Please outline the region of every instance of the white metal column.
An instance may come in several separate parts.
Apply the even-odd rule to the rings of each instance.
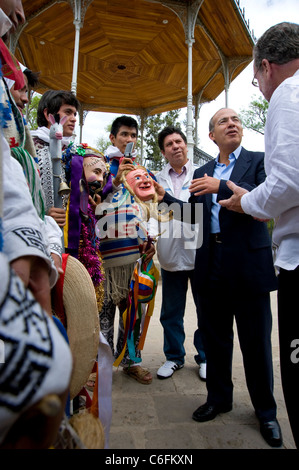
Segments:
[[[188,83],[187,106],[187,121],[186,132],[188,152],[188,156],[189,160],[193,162],[194,145],[193,132],[193,102],[192,79],[192,49],[194,41],[194,36],[192,28],[192,13],[188,4],[188,14],[187,37],[186,41],[188,48]]]
[[[76,96],[77,88],[77,82],[78,68],[79,54],[80,32],[82,26],[81,19],[81,0],[75,0],[75,9],[74,13],[75,17],[73,24],[75,25],[75,41],[74,48],[73,69],[71,86],[71,90]]]

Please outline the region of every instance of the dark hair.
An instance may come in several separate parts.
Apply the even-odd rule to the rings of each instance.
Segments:
[[[37,123],[39,127],[43,126],[47,127],[48,123],[44,115],[44,110],[47,109],[48,113],[57,114],[62,105],[66,104],[75,107],[78,111],[80,104],[76,97],[71,91],[59,90],[47,90],[43,95],[39,103],[37,113]]]
[[[121,126],[126,126],[130,128],[136,128],[136,133],[138,136],[138,125],[137,121],[133,118],[129,116],[124,115],[119,117],[118,117],[114,120],[112,124],[110,133],[114,136],[116,137],[119,130]]]
[[[164,141],[167,136],[176,133],[180,135],[183,139],[185,143],[187,143],[187,139],[185,134],[184,134],[180,128],[172,126],[166,126],[158,135],[158,143],[160,150],[164,150]]]
[[[257,69],[260,68],[263,59],[266,59],[270,62],[280,65],[284,64],[299,58],[299,25],[294,23],[283,22],[269,28],[259,39],[253,49],[254,62]]]
[[[40,72],[34,72],[31,70],[27,68],[23,71],[24,75],[26,75],[29,86],[32,88],[36,87],[38,85],[39,81]]]

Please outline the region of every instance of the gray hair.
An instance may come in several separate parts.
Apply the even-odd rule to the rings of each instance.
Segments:
[[[214,115],[209,121],[209,132],[213,132],[213,131],[215,127],[214,120]]]
[[[224,107],[222,108],[221,108],[213,115],[209,121],[209,132],[213,132],[215,127],[215,125],[214,118],[217,113],[222,110],[227,109],[229,109]]]
[[[266,59],[270,62],[274,63],[278,65],[282,65],[299,58],[299,25],[295,23],[283,22],[269,28],[259,39],[253,49],[253,56],[255,65],[257,69],[261,67],[262,60]]]

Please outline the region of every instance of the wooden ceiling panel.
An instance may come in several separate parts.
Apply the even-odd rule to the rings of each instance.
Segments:
[[[55,0],[35,0],[25,1],[23,0],[22,2],[26,16],[27,19],[29,19],[39,11],[47,5],[50,6],[55,3]]]
[[[62,47],[73,48],[74,44],[75,32],[73,22],[73,15],[72,10],[68,4],[63,2],[55,4],[52,8],[48,9],[41,13],[33,20],[31,20],[26,28],[26,34],[28,33],[45,41],[59,45]],[[61,21],[57,21],[58,18],[65,18]]]
[[[113,103],[118,107],[124,108],[128,106],[128,101],[127,97],[129,93],[132,97],[130,103],[130,107],[138,109],[138,108],[142,107],[142,102],[138,98],[136,93],[132,93],[132,89],[130,84],[126,82],[122,82],[122,86],[121,91],[116,86],[112,81],[111,84],[106,84],[98,88],[97,93],[91,101],[99,106],[107,108]],[[88,102],[91,102],[90,98]],[[116,97],[116,92],[117,94],[117,100]]]
[[[91,30],[85,32],[83,29],[80,38],[80,53],[86,55],[92,56],[102,60],[106,60],[108,61],[116,55],[115,51],[109,42],[105,34],[102,29],[98,26]]]
[[[183,25],[186,17],[179,18],[179,13],[188,2],[184,0],[168,0],[164,6],[162,1],[132,0],[128,3],[122,0],[92,0],[85,13],[83,25],[80,31],[80,49],[78,63],[77,96],[87,109],[118,111],[136,114],[136,108],[167,111],[187,104],[188,74],[188,49]],[[240,63],[236,62],[231,72],[234,79],[251,60],[253,40],[235,0],[205,0],[199,11],[192,52],[193,62],[193,96],[203,92],[204,99],[214,100],[224,89],[223,75],[220,70],[222,65],[221,54],[227,59],[240,57]],[[37,91],[43,92],[46,87],[71,89],[74,52],[75,30],[71,0],[57,2],[44,0],[23,0],[24,10],[29,21],[22,30],[16,50],[16,57],[32,70],[41,72],[41,85]]]
[[[168,105],[168,109],[175,110],[180,109],[186,107],[186,100],[184,99],[179,101],[174,101],[167,103]],[[165,112],[165,105],[160,105],[162,106],[157,105],[155,108],[151,109],[148,110],[148,115],[151,116],[156,114]]]
[[[88,71],[88,72],[84,71],[86,72],[80,72],[78,75],[78,84],[80,84],[80,90],[82,87],[82,95],[81,93],[80,98],[82,101],[82,97],[95,96],[97,95],[99,89],[104,86],[107,82],[107,80],[103,78],[101,73],[99,72],[92,72]]]
[[[219,60],[219,54],[214,44],[213,44],[200,26],[196,25],[195,30],[195,34],[196,40],[193,45],[193,49],[192,54],[194,61],[198,60],[211,61],[215,60]]]
[[[48,89],[52,89],[63,90],[67,89],[66,86],[65,86],[69,79],[69,75],[67,74],[57,74],[54,79],[52,72],[50,76],[44,76],[43,79],[43,84],[41,88],[40,89],[41,93]]]
[[[188,68],[184,67],[185,73],[182,73],[182,64],[162,64],[158,66],[130,66],[125,69],[135,74],[137,78],[135,79],[146,79],[150,80],[155,81],[159,83],[176,87],[181,88],[187,86],[187,69]],[[123,72],[126,74],[126,71]]]
[[[208,84],[204,89],[202,97],[202,101],[206,101],[208,102],[213,100],[216,92],[217,92],[217,90],[222,88],[223,91],[224,87],[224,79],[222,74],[217,72]]]
[[[24,43],[25,47],[22,49],[25,66],[29,63],[31,64],[30,68],[35,71],[41,71],[43,76],[46,75],[51,75],[55,76],[61,73],[65,73],[69,74],[72,73],[73,61],[73,52],[69,49],[62,49],[58,46],[52,43],[40,44],[39,39],[31,36],[32,35],[27,35]]]
[[[210,78],[214,77],[221,65],[220,60],[216,60],[213,62],[198,62],[194,63],[193,68],[193,94],[196,95],[203,89],[206,84],[205,78],[208,74]]]
[[[252,51],[252,43],[249,38],[249,32],[247,31],[247,27],[240,19],[240,13],[234,2],[230,2],[230,8],[228,8],[228,2],[224,1],[204,1],[204,2],[198,16],[203,23],[212,34],[215,41],[219,46],[225,56],[251,55]]]

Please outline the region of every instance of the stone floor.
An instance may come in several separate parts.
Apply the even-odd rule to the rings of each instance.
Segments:
[[[196,423],[191,417],[194,410],[206,401],[206,384],[199,379],[197,366],[194,361],[193,333],[196,327],[196,313],[189,289],[185,318],[186,341],[185,339],[186,358],[185,367],[175,373],[171,378],[166,380],[158,380],[155,373],[165,360],[163,353],[163,334],[159,319],[161,300],[161,280],[158,286],[154,313],[151,320],[142,356],[144,367],[148,367],[154,376],[151,385],[142,385],[125,375],[120,368],[113,371],[112,401],[113,411],[110,433],[109,449],[159,449],[163,450],[172,449],[270,449],[259,433],[259,426],[252,407],[245,382],[241,355],[236,333],[233,366],[234,398],[234,407],[231,412],[217,416],[215,420],[205,423]],[[278,409],[278,417],[282,430],[284,441],[282,449],[295,449],[285,407],[280,380],[279,352],[277,328],[276,293],[272,293],[273,329],[273,356],[275,379],[275,393]]]

